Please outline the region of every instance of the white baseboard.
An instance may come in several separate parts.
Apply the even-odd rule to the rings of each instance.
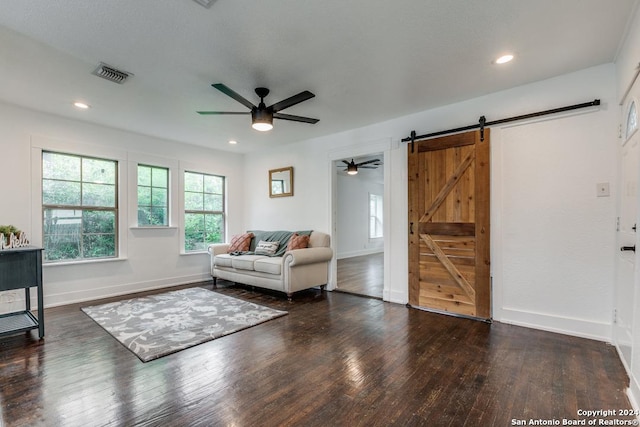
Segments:
[[[619,344],[614,344],[620,360],[629,378],[630,383],[628,388],[625,391],[628,399],[635,413],[639,414],[636,418],[640,421],[640,406],[636,397],[636,396],[640,396],[640,386],[637,380],[633,374],[630,367],[627,362],[620,349]]]
[[[45,308],[53,307],[119,296],[140,292],[150,291],[175,286],[211,280],[211,276],[207,273],[175,277],[140,282],[129,283],[106,287],[88,289],[77,291],[64,292],[53,294],[45,294],[44,301]],[[15,306],[24,307],[24,292],[19,292],[16,299],[10,304],[14,305],[8,310],[0,304],[0,314],[4,308],[7,312],[16,310]],[[37,308],[37,293],[33,287],[30,292],[31,308],[33,309]]]
[[[640,396],[640,385],[634,376],[630,374],[630,386],[626,390],[626,394],[631,405],[636,414],[640,414],[640,406],[637,397]],[[640,415],[635,417],[640,421]]]
[[[383,301],[405,305],[408,301],[408,297],[406,292],[392,291],[387,289],[383,289]]]
[[[502,308],[500,318],[495,318],[494,320],[504,323],[536,329],[602,341],[612,343],[611,330],[612,325],[608,323],[593,322],[588,320],[557,316],[542,313],[528,312],[514,309]]]
[[[352,251],[339,253],[336,255],[336,259],[342,259],[355,257],[360,256],[369,255],[383,252],[383,248],[372,248],[370,249],[365,249],[356,251]]]

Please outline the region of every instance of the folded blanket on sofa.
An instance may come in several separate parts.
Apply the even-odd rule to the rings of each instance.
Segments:
[[[251,242],[249,251],[242,254],[254,254],[256,246],[259,241],[273,242],[278,241],[279,245],[277,250],[273,256],[283,256],[286,251],[287,246],[291,237],[295,232],[299,235],[311,235],[312,230],[296,231],[286,231],[282,230],[276,231],[250,230],[247,231],[255,234]]]

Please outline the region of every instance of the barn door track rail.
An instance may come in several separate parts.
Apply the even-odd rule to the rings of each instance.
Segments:
[[[481,137],[481,141],[484,141],[484,131],[485,127],[534,118],[574,110],[596,106],[602,104],[598,98],[593,101],[562,107],[506,118],[487,122],[485,116],[481,116],[477,124],[470,125],[431,133],[417,136],[415,130],[411,131],[410,136],[402,139],[401,142],[411,142],[411,152],[414,152],[414,142],[420,140],[476,129],[480,129]]]

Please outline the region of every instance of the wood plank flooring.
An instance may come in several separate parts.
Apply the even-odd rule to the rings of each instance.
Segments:
[[[79,307],[113,299],[46,309],[46,338],[41,342],[33,332],[0,339],[0,425],[13,426],[457,426],[511,426],[513,419],[578,419],[577,410],[631,408],[623,392],[629,381],[614,348],[604,343],[497,323],[489,324],[435,314],[344,293],[310,290],[295,294],[291,303],[283,294],[260,292],[226,283],[217,292],[290,312],[281,318],[144,364],[81,311]]]
[[[345,258],[337,260],[337,289],[340,291],[382,299],[383,293],[384,252],[374,254]]]

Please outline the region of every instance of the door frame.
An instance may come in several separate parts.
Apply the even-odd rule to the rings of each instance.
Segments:
[[[633,379],[631,363],[633,359],[633,354],[636,350],[633,345],[637,333],[634,329],[637,324],[639,309],[635,307],[639,297],[637,288],[640,281],[640,249],[632,255],[634,273],[632,279],[632,295],[626,295],[632,299],[632,312],[627,321],[631,323],[631,338],[629,359],[626,358],[621,346],[617,330],[620,317],[619,312],[618,300],[622,293],[619,273],[623,255],[616,251],[614,288],[613,293],[613,318],[611,334],[612,342],[618,353],[621,361],[626,370],[629,377]],[[618,164],[616,212],[616,249],[631,242],[621,240],[620,220],[622,216],[622,201],[626,190],[622,167],[623,153],[627,144],[640,144],[640,142],[632,142],[633,138],[638,138],[640,129],[636,128],[630,135],[625,135],[628,124],[628,115],[631,104],[635,105],[637,118],[639,107],[638,100],[631,92],[635,85],[631,85],[629,92],[620,106],[620,141],[617,158]],[[636,224],[640,225],[640,184],[635,190],[636,202]],[[640,248],[640,232],[636,232],[634,245]],[[640,156],[639,149],[635,156]]]

